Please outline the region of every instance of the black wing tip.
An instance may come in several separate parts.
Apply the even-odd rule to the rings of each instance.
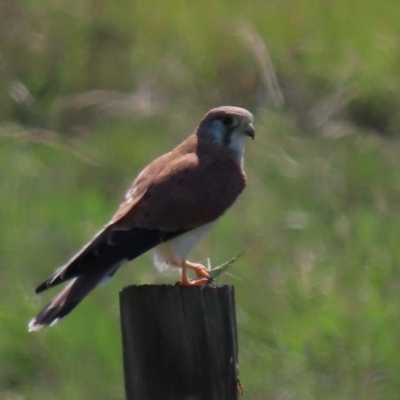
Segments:
[[[48,281],[44,282],[37,286],[35,290],[35,293],[38,294],[46,290],[49,286],[48,286],[47,282]]]
[[[35,290],[35,293],[38,294],[48,289],[58,285],[64,282],[63,278],[59,277],[57,272],[58,271],[45,281],[38,285]]]
[[[61,283],[63,283],[64,282],[60,279],[55,279],[52,277],[50,277],[50,278],[38,285],[35,290],[35,293],[38,294]]]

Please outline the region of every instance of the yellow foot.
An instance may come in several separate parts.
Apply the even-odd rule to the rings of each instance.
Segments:
[[[180,285],[187,286],[206,285],[210,283],[211,279],[210,275],[208,272],[207,268],[200,264],[196,264],[188,262],[189,261],[185,261],[180,264],[175,263],[176,266],[180,266],[182,269],[182,273],[180,281],[178,282]],[[187,269],[193,269],[199,279],[195,280],[191,280],[188,278]]]
[[[213,269],[209,270],[204,266],[200,264],[197,264],[186,261],[182,263],[170,263],[173,265],[182,268],[182,276],[178,284],[185,286],[207,285],[212,284],[217,277],[227,270],[227,268],[235,262],[242,254],[242,253],[237,256],[233,258],[225,263]],[[196,274],[199,279],[191,281],[187,275],[187,269],[192,269]]]
[[[207,268],[201,264],[192,263],[187,261],[185,263],[185,267],[193,270],[196,274],[198,278],[203,278],[210,279],[210,275]]]
[[[196,280],[182,279],[178,282],[180,284],[178,285],[187,286],[198,286],[205,285],[209,284],[210,280],[211,279],[206,278],[203,278]]]

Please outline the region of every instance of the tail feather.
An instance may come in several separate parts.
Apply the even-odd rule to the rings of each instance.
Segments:
[[[69,280],[71,280],[63,290],[34,318],[29,322],[29,331],[38,331],[44,326],[49,326],[53,325],[73,310],[85,296],[99,284],[111,277],[122,264],[137,257],[161,243],[182,234],[184,230],[169,232],[160,231],[155,229],[151,230],[139,227],[123,230],[116,229],[110,224],[101,231],[80,251],[65,265],[59,268],[45,281],[36,288],[36,294]]]
[[[87,274],[74,279],[59,293],[54,297],[38,315],[31,320],[28,326],[29,332],[41,330],[45,326],[51,326],[58,322],[62,318],[68,314],[93,290],[106,275],[107,277],[109,270],[107,273],[99,274]]]
[[[97,234],[91,242],[90,242],[64,265],[57,269],[48,279],[43,282],[36,288],[35,292],[40,293],[48,288],[53,287],[66,281],[89,274],[94,274],[98,271],[107,269],[111,266],[134,259],[152,248],[163,242],[171,239],[183,233],[185,230],[170,232],[166,232],[136,227],[125,230],[118,230],[109,225]]]

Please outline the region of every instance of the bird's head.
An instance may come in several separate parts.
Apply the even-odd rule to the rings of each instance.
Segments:
[[[254,139],[255,135],[255,131],[253,125],[253,115],[245,109],[239,107],[227,106],[223,106],[210,110],[204,117],[197,129],[196,134],[201,138],[211,141],[216,144],[224,147],[232,151],[241,158],[244,150],[246,136]]]

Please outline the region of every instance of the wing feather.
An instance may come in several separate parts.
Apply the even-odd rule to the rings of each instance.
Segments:
[[[158,229],[166,232],[193,229],[218,218],[232,205],[244,188],[246,183],[246,177],[243,170],[230,153],[209,143],[199,143],[197,137],[191,137],[175,150],[152,163],[148,168],[144,170],[133,184],[129,191],[140,198],[126,200],[112,219],[112,223],[122,229],[134,226],[150,229]]]
[[[128,230],[115,230],[111,225],[95,236],[94,240],[87,245],[64,266],[56,270],[54,274],[35,289],[37,294],[49,288],[74,278],[87,274],[100,273],[109,270],[114,274],[116,269],[111,267],[117,265],[119,266],[126,261],[132,260],[154,247],[163,242],[171,239],[183,233],[182,231],[166,232],[135,227]]]

